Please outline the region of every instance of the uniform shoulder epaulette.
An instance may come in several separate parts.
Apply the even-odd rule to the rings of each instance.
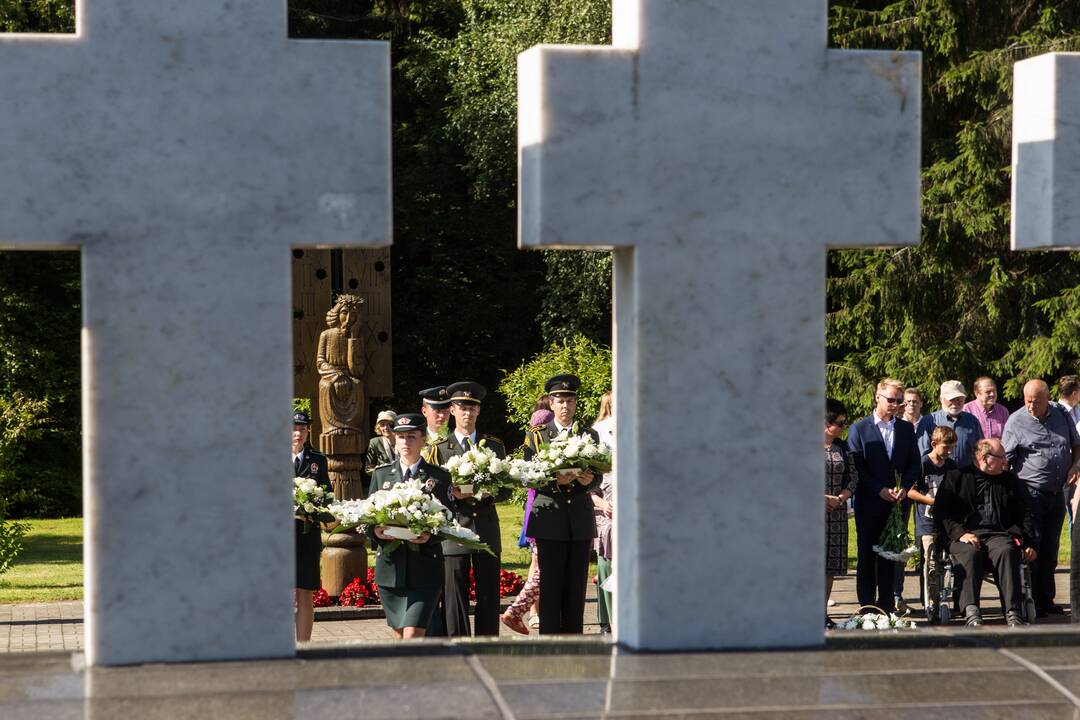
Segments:
[[[537,426],[530,428],[530,432],[539,432],[548,429],[549,425],[548,423],[544,423]]]
[[[442,437],[441,436],[427,443],[428,446],[436,446],[448,442],[450,436]]]
[[[386,467],[389,467],[393,465],[394,461],[393,462],[392,460],[374,467],[372,471],[373,472],[376,470]]]
[[[502,440],[497,436],[485,434],[480,436],[482,440],[498,442],[499,444],[503,444]]]
[[[313,448],[309,448],[308,454],[312,456],[321,457],[325,458],[327,456],[319,450]]]

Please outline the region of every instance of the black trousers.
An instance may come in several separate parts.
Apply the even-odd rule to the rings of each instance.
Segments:
[[[1005,604],[1006,611],[1020,612],[1022,607],[1020,583],[1020,568],[1021,556],[1020,549],[1008,533],[976,531],[975,535],[980,540],[980,547],[957,541],[951,542],[949,549],[959,566],[956,570],[955,580],[959,587],[959,604],[962,611],[971,605],[978,606],[984,574],[985,560],[989,560],[998,582],[998,587]]]
[[[892,508],[890,504],[882,502],[866,503],[869,507],[860,506],[856,509],[855,518],[857,541],[857,555],[856,586],[859,605],[874,605],[887,612],[894,610],[894,594],[896,563],[880,556],[873,549],[873,545],[878,544]]]
[[[565,541],[536,539],[540,578],[539,610],[540,624],[540,634],[582,634],[583,624],[588,565],[592,543],[591,539]]]
[[[499,581],[500,559],[484,553],[471,554],[445,556],[444,595],[445,618],[447,635],[451,637],[466,637],[470,635],[469,609],[470,567],[472,569],[476,585],[475,636],[497,636],[499,632]]]
[[[1028,488],[1027,501],[1039,541],[1036,560],[1032,565],[1032,588],[1033,598],[1037,609],[1045,609],[1053,604],[1056,593],[1055,572],[1057,565],[1057,557],[1060,544],[1060,535],[1065,515],[1065,506],[1062,494],[1052,494],[1041,493]]]

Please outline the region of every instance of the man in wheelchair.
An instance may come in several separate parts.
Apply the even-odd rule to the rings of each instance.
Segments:
[[[974,627],[984,625],[978,604],[986,562],[993,568],[1004,603],[1008,627],[1023,626],[1020,574],[1021,562],[1033,562],[1037,555],[1033,521],[1025,503],[1023,487],[1018,477],[1009,470],[1004,447],[999,439],[983,439],[976,443],[974,465],[966,470],[948,472],[937,492],[934,515],[939,532],[948,537],[948,548],[956,563],[955,580],[959,587],[959,605],[964,609],[967,625]]]

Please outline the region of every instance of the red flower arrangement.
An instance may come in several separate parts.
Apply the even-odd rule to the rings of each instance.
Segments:
[[[361,582],[359,578],[354,578],[341,592],[338,599],[338,603],[342,606],[362,607],[367,604],[368,594],[366,584]]]
[[[342,591],[338,598],[337,603],[332,602],[326,590],[321,588],[313,594],[313,607],[327,607],[335,605],[357,607],[363,607],[369,604],[379,604],[379,595],[378,588],[374,581],[374,568],[368,568],[366,582],[362,582],[358,577],[353,579]],[[500,597],[512,596],[519,593],[524,584],[524,578],[515,572],[500,569]],[[475,600],[475,581],[470,568],[470,588],[469,595],[470,599]]]
[[[500,592],[500,597],[504,597],[516,595],[521,590],[524,585],[524,579],[517,573],[500,568],[499,586]],[[475,578],[471,567],[469,580],[470,584],[469,595],[470,600],[476,600],[475,583]]]
[[[525,579],[516,572],[505,570],[500,570],[500,597],[505,597],[519,594],[525,583]]]

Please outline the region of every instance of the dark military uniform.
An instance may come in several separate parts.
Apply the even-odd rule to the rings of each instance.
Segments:
[[[499,634],[501,532],[495,503],[507,501],[511,494],[510,488],[502,488],[494,497],[453,499],[448,504],[459,524],[473,530],[491,549],[495,557],[483,552],[469,550],[460,544],[449,541],[443,543],[446,570],[443,601],[447,634],[451,637],[469,635],[469,572],[472,567],[476,588],[475,631],[476,636]],[[443,466],[452,457],[464,454],[466,450],[458,441],[457,434],[451,433],[449,437],[425,449],[425,459]],[[500,458],[506,458],[505,445],[495,436],[477,436]]]
[[[315,591],[320,589],[321,529],[319,524],[297,519],[294,523],[295,528],[296,588]],[[321,453],[306,446],[299,461],[294,463],[294,477],[313,478],[328,492],[332,492],[332,486],[328,474],[327,457]]]
[[[526,534],[536,541],[540,578],[540,634],[582,633],[588,566],[593,539],[597,534],[592,501],[590,492],[600,486],[602,476],[595,472],[593,480],[587,487],[576,481],[568,485],[559,485],[555,482],[537,490],[527,522]],[[539,427],[526,438],[525,458],[531,458],[541,446],[560,436],[556,423],[552,422]],[[579,430],[579,435],[588,435],[598,441],[597,433],[591,429]]]
[[[434,539],[416,546],[416,551],[410,550],[403,541],[390,553],[383,552],[383,547],[389,543],[374,536],[374,528],[368,528],[368,534],[376,551],[374,579],[378,586],[388,625],[396,629],[407,627],[427,627],[442,591],[444,571],[442,545]],[[446,505],[450,486],[450,479],[446,471],[421,459],[416,470],[416,478],[424,485],[424,490]],[[391,487],[404,480],[400,461],[374,468],[368,494]]]

